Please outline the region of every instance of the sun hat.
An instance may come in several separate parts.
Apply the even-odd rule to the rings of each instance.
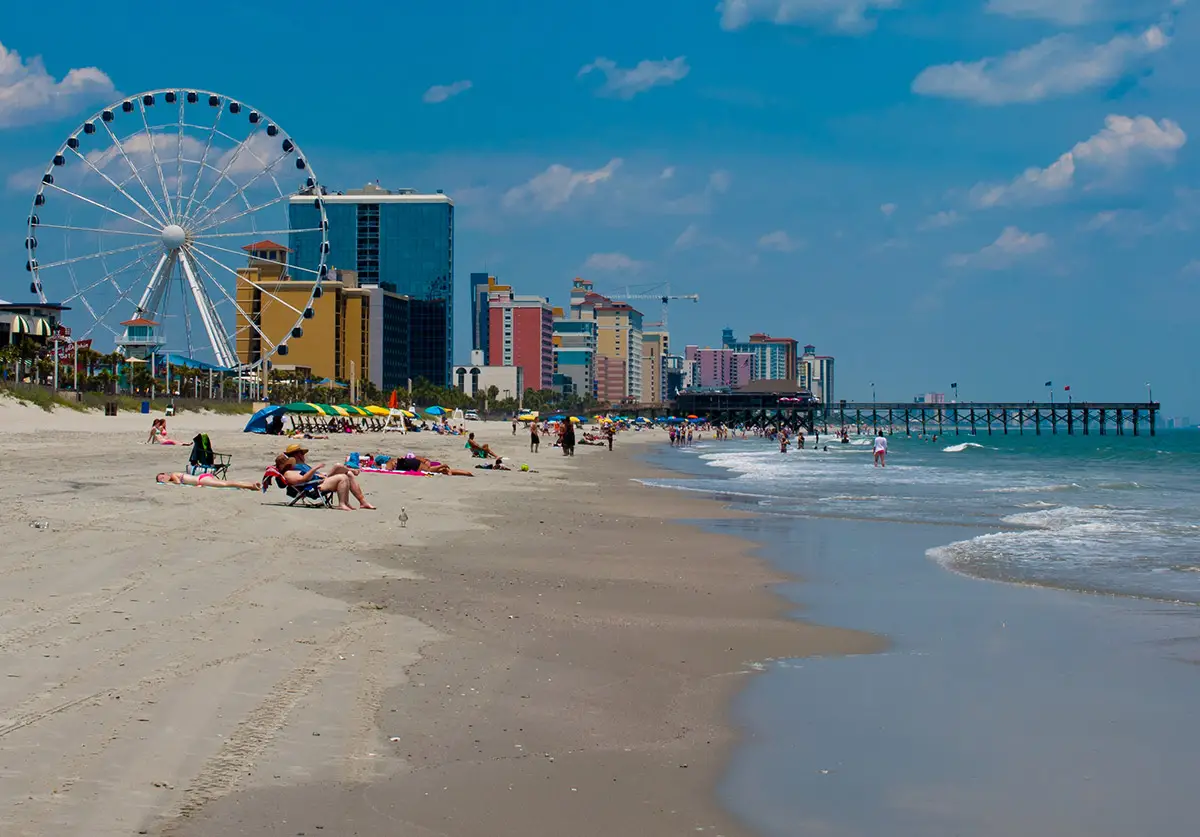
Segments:
[[[285,453],[287,456],[291,456],[295,454],[306,454],[309,450],[298,444],[292,444],[285,448]]]

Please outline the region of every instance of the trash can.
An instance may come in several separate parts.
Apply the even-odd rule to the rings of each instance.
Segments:
[[[116,416],[118,408],[118,403],[113,401],[105,402],[105,416]]]
[[[141,401],[141,414],[149,414],[150,410],[150,401]]]

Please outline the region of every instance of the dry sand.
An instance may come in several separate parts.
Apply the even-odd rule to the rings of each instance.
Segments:
[[[714,803],[712,791],[735,733],[725,724],[728,699],[763,658],[866,651],[880,645],[874,637],[792,621],[769,586],[776,578],[735,539],[713,536],[671,520],[721,514],[712,501],[639,486],[630,451],[659,435],[625,434],[614,453],[582,445],[572,460],[545,444],[536,456],[502,424],[477,424],[482,440],[539,472],[480,472],[477,478],[362,475],[374,512],[285,508],[283,494],[154,485],[154,472],[183,469],[189,448],[144,445],[147,417],[44,412],[0,399],[0,656],[0,833],[7,837],[58,835],[448,835],[465,836],[744,834]],[[246,418],[184,414],[169,420],[170,435],[186,440],[202,429],[235,458],[230,478],[256,480],[283,440],[239,432]],[[310,462],[339,461],[352,449],[411,450],[469,468],[462,441],[427,435],[366,435],[311,442]]]

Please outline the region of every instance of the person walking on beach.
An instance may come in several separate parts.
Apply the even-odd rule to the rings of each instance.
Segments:
[[[611,423],[606,429],[606,435],[609,452],[613,451],[613,446],[615,434],[615,431]]]
[[[888,441],[881,428],[877,433],[874,443],[873,449],[874,467],[886,467],[886,457],[888,446]]]
[[[560,440],[564,456],[573,456],[576,441],[573,422],[568,418],[564,420]]]
[[[531,422],[530,427],[530,453],[537,453],[539,449],[540,439],[538,426],[536,422]]]
[[[517,434],[518,422],[515,418],[512,422],[512,435],[514,436]]]

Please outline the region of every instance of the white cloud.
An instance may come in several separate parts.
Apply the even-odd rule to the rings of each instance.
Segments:
[[[758,244],[760,248],[782,252],[792,252],[802,246],[802,242],[792,239],[786,231],[778,230],[763,235],[758,239]]]
[[[780,25],[795,25],[812,24],[827,25],[840,32],[852,34],[864,33],[874,28],[875,20],[866,16],[869,11],[895,8],[900,6],[902,0],[721,0],[716,7],[721,15],[720,24],[723,29],[732,31],[740,29],[759,21]]]
[[[989,0],[986,8],[986,12],[1012,17],[1038,19],[1066,25],[1078,25],[1092,21],[1102,16],[1105,12],[1103,0]]]
[[[1104,44],[1090,44],[1070,35],[1055,35],[1023,49],[973,62],[958,62],[925,68],[912,82],[912,90],[920,95],[972,101],[986,105],[1034,102],[1067,95],[1114,82],[1148,56],[1164,48],[1171,40],[1161,26],[1151,26],[1139,35],[1120,34]]]
[[[946,258],[946,264],[953,267],[989,270],[999,270],[1010,266],[1016,261],[1043,251],[1051,245],[1051,238],[1045,233],[1026,233],[1013,225],[1005,228],[994,242],[973,253],[954,254]]]
[[[885,217],[890,217],[896,210],[898,206],[894,203],[884,203],[879,207],[880,211]]]
[[[662,170],[660,177],[661,180],[667,180],[673,178],[675,173],[675,167],[667,167]]]
[[[1079,143],[1045,168],[1031,168],[1007,185],[978,184],[972,191],[971,197],[976,206],[985,208],[1004,204],[1038,202],[1060,196],[1072,187],[1081,171],[1092,177],[1114,176],[1139,163],[1151,161],[1167,164],[1173,161],[1175,152],[1186,143],[1186,135],[1178,124],[1168,119],[1158,121],[1146,116],[1133,117],[1110,115],[1105,119],[1105,127],[1088,139]]]
[[[447,85],[433,85],[423,94],[422,101],[428,104],[434,104],[441,103],[472,88],[473,84],[470,80],[460,80]]]
[[[91,67],[72,69],[58,82],[48,73],[41,59],[36,57],[24,62],[18,53],[7,49],[0,43],[0,128],[9,128],[51,121],[74,113],[86,105],[114,99],[118,95],[110,78],[98,68]]]
[[[644,267],[645,263],[631,258],[625,254],[618,252],[594,253],[590,255],[584,264],[585,269],[609,271],[620,271],[637,272]]]
[[[621,68],[613,61],[603,57],[599,57],[579,70],[578,77],[582,77],[599,70],[605,77],[605,83],[597,90],[598,95],[610,96],[623,99],[629,99],[656,86],[672,85],[688,75],[691,69],[683,55],[673,59],[654,60],[642,60],[636,66],[629,68]]]
[[[723,194],[728,191],[732,183],[732,176],[728,171],[720,170],[716,170],[710,174],[707,187],[708,191],[715,194]]]
[[[1193,259],[1181,268],[1181,274],[1188,276],[1193,276],[1200,275],[1200,259]]]
[[[673,243],[672,249],[677,250],[685,250],[694,247],[700,243],[700,232],[697,224],[689,224],[679,235]]]
[[[953,225],[957,223],[961,220],[959,213],[955,210],[947,210],[945,211],[940,211],[928,217],[922,221],[918,228],[921,230],[928,230],[945,228]]]
[[[594,170],[575,170],[560,164],[554,164],[522,185],[511,188],[505,194],[502,201],[505,208],[515,210],[526,209],[553,210],[566,204],[575,197],[593,193],[599,184],[609,181],[624,161],[620,158],[614,158],[601,168]]]

